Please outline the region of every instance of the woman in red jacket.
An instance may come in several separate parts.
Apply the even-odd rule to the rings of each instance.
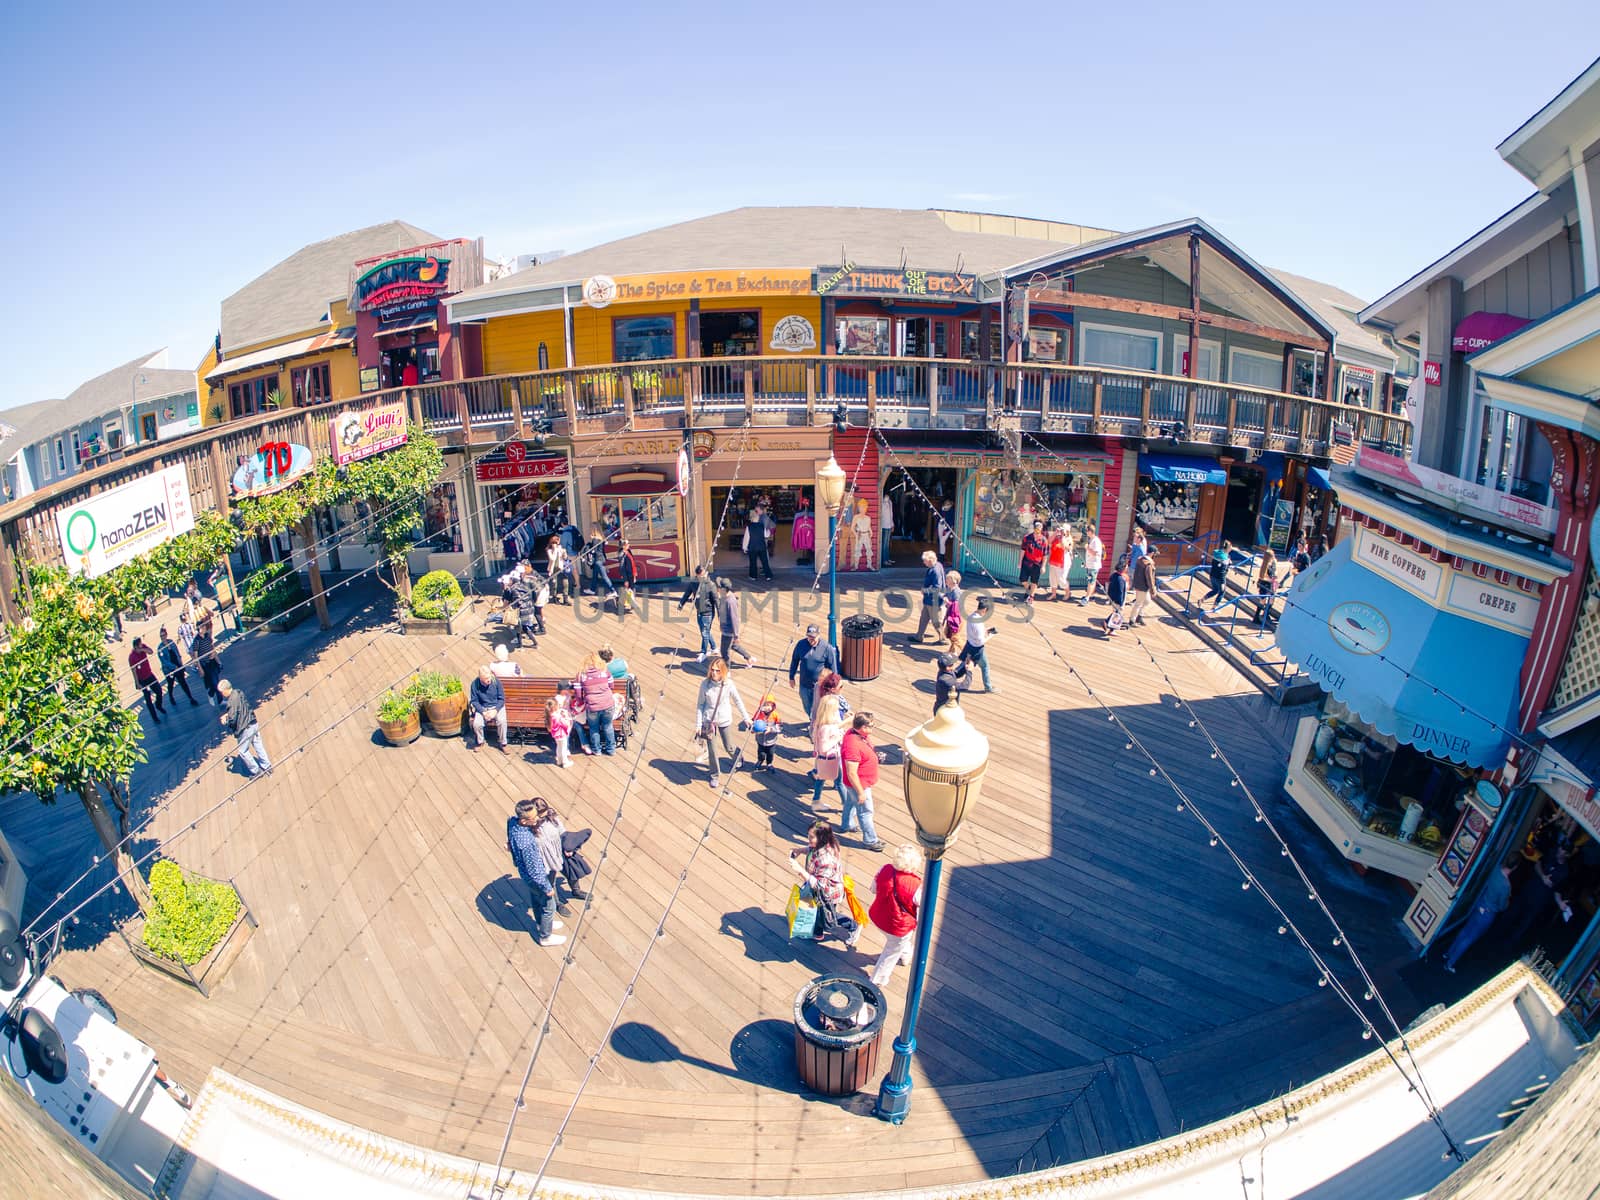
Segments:
[[[885,946],[870,973],[871,981],[880,988],[885,986],[897,962],[910,964],[921,899],[921,874],[922,856],[915,846],[903,843],[895,852],[892,861],[881,868],[874,880],[874,898],[868,910],[869,920],[887,936]]]

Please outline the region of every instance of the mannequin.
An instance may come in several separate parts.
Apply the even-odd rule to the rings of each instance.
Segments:
[[[854,542],[854,555],[848,560],[856,570],[869,570],[873,568],[873,552],[874,546],[873,525],[869,502],[864,498],[855,500],[854,513],[850,523]]]

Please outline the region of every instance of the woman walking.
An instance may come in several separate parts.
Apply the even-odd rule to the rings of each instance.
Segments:
[[[1057,524],[1050,536],[1047,551],[1048,584],[1050,588],[1049,601],[1063,600],[1069,602],[1073,599],[1070,583],[1070,570],[1074,549],[1074,538],[1069,528]]]
[[[895,852],[891,862],[880,869],[874,880],[874,898],[868,910],[869,921],[885,935],[885,946],[870,972],[871,981],[880,988],[886,985],[897,964],[911,962],[921,899],[921,876],[922,856],[915,846],[903,843]]]
[[[1272,604],[1278,584],[1278,561],[1274,552],[1269,549],[1264,552],[1257,582],[1259,601],[1258,619],[1260,628],[1264,631],[1275,621]]]
[[[203,687],[213,707],[219,704],[217,685],[220,677],[220,666],[215,647],[213,617],[209,607],[202,605],[198,610],[193,648],[194,658],[199,663]]]
[[[921,609],[918,629],[914,639],[918,643],[924,642],[927,631],[932,628],[936,641],[940,638],[942,598],[946,582],[946,572],[937,555],[931,549],[922,553],[921,560],[925,571],[921,594]]]
[[[844,888],[844,867],[841,849],[831,825],[827,821],[819,820],[812,825],[808,833],[807,847],[791,852],[791,866],[809,891],[818,908],[818,919],[814,939],[820,942],[830,932],[842,938],[848,948],[854,948],[862,931],[850,914]]]
[[[716,741],[719,740],[730,761],[730,771],[736,768],[738,759],[730,734],[735,708],[739,714],[741,730],[750,722],[750,716],[736,685],[728,679],[727,662],[718,656],[710,660],[706,679],[702,682],[697,698],[697,740],[703,743],[707,754],[710,774],[710,786],[714,789],[720,788],[722,781],[720,762]]]
[[[559,536],[551,536],[546,545],[547,556],[546,573],[552,587],[552,599],[557,603],[571,603],[571,579],[569,573],[570,557]]]
[[[846,727],[844,718],[847,711],[842,695],[843,678],[836,672],[830,672],[819,681],[817,696],[814,702],[811,727],[815,777],[811,804],[814,811],[820,802],[825,785],[831,783],[839,794],[842,808],[845,795],[841,783],[842,769],[841,750]]]

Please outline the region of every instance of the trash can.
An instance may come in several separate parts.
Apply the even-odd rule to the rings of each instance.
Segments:
[[[871,1085],[877,1074],[878,1053],[886,1015],[885,994],[867,979],[838,975],[816,978],[798,991],[794,1007],[795,1040],[798,1072],[803,1086],[817,1093],[833,1096],[849,1095]]]
[[[876,678],[880,674],[883,639],[883,622],[879,618],[867,616],[854,616],[841,623],[840,672],[844,678],[853,681],[868,681]]]

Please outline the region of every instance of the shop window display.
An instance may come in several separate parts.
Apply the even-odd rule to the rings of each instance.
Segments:
[[[673,358],[675,350],[675,318],[669,315],[620,318],[614,319],[613,328],[615,362],[627,362]]]
[[[459,520],[456,486],[455,482],[446,482],[438,485],[427,494],[423,502],[423,540],[430,548],[444,552],[459,552],[462,548],[462,533]]]
[[[1079,534],[1098,524],[1100,503],[1100,477],[1099,473],[1041,473],[1004,469],[980,472],[975,497],[973,530],[974,536],[1017,545],[1036,519],[1070,524]]]
[[[1067,336],[1064,330],[1052,327],[1030,327],[1028,333],[1028,361],[1045,363],[1062,362],[1066,361]]]
[[[1137,523],[1152,537],[1192,539],[1195,534],[1200,505],[1201,485],[1154,481],[1150,476],[1140,475],[1138,481]]]
[[[677,539],[679,531],[679,497],[674,493],[644,497],[620,496],[596,497],[591,499],[591,529],[598,527],[603,530],[609,542],[614,543],[619,534],[631,543],[658,542]]]
[[[865,355],[888,356],[891,350],[890,333],[890,323],[887,318],[869,317],[842,317],[837,320],[837,352],[842,355]]]

